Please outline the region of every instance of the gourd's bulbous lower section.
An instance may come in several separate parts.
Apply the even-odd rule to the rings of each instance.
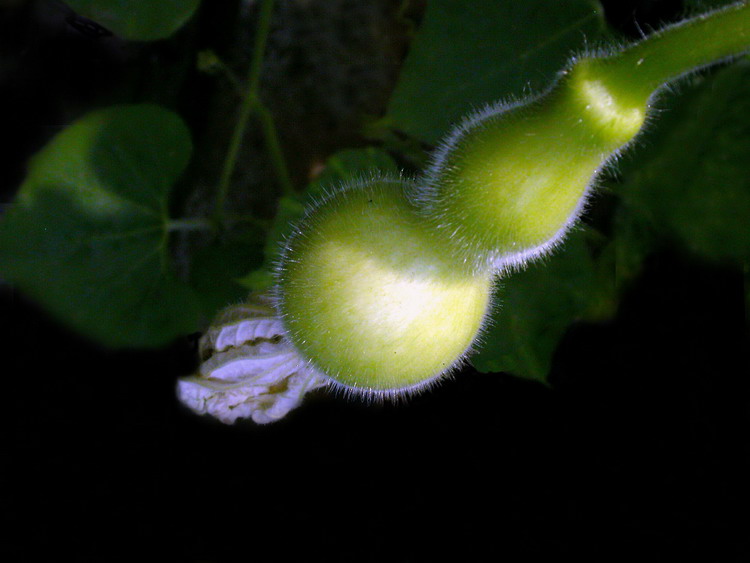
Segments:
[[[424,387],[461,361],[481,330],[491,300],[492,272],[478,272],[462,263],[427,226],[405,194],[409,186],[405,181],[380,179],[337,192],[309,212],[286,247],[278,273],[278,306],[290,341],[311,364],[341,386],[355,393],[394,394]]]
[[[426,219],[453,244],[466,260],[499,268],[521,264],[553,247],[579,215],[592,181],[609,159],[638,133],[646,119],[647,98],[631,94],[608,82],[599,74],[596,60],[584,59],[562,74],[555,87],[537,99],[508,106],[495,106],[470,118],[456,128],[437,152],[418,197]]]

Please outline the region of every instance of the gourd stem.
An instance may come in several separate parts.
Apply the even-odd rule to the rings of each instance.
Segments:
[[[217,226],[221,224],[225,216],[224,208],[232,177],[245,133],[249,118],[253,112],[257,113],[260,119],[274,168],[278,176],[283,192],[287,195],[293,191],[293,186],[289,176],[273,121],[268,110],[262,102],[259,95],[261,72],[265,49],[270,28],[271,17],[275,0],[262,0],[253,51],[247,79],[247,90],[243,98],[238,119],[231,140],[218,185],[216,203],[213,219]]]
[[[175,219],[169,220],[166,224],[167,230],[171,232],[178,231],[213,230],[213,225],[209,220],[202,218],[185,218],[181,219]]]
[[[750,51],[750,2],[746,0],[662,29],[638,43],[614,55],[600,59],[601,70],[614,83],[640,97],[647,97],[665,83],[691,71],[742,53]]]

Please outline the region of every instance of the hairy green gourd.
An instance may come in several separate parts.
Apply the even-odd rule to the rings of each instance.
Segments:
[[[491,302],[492,278],[542,255],[558,244],[580,213],[598,174],[641,130],[648,119],[651,98],[665,82],[714,61],[743,52],[750,47],[750,5],[744,2],[666,29],[636,45],[613,55],[580,58],[562,72],[554,86],[541,96],[510,105],[496,105],[467,119],[452,132],[437,152],[427,173],[413,182],[376,179],[343,190],[311,209],[286,247],[277,273],[278,289],[277,310],[282,317],[289,340],[317,373],[354,393],[392,395],[424,387],[460,362],[479,334]]]
[[[436,155],[418,196],[425,219],[447,239],[462,260],[476,262],[478,267],[501,268],[525,262],[554,246],[580,213],[593,179],[612,157],[635,137],[646,121],[647,99],[613,87],[597,71],[597,60],[583,59],[562,73],[558,82],[548,93],[530,101],[509,106],[494,106],[469,118],[450,135]]]
[[[459,363],[480,331],[490,302],[492,278],[490,271],[478,272],[456,261],[453,255],[446,253],[406,196],[410,184],[401,180],[376,179],[338,192],[308,213],[287,245],[279,276],[279,304],[290,341],[320,370],[347,389],[378,394],[388,394],[421,388]]]

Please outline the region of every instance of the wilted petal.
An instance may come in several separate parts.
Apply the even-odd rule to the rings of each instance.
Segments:
[[[226,423],[233,423],[238,418],[250,418],[257,423],[264,424],[281,419],[291,410],[299,405],[307,392],[326,385],[327,379],[309,367],[285,338],[281,322],[265,299],[257,297],[248,303],[224,310],[201,340],[200,348],[203,361],[197,375],[183,378],[178,382],[177,393],[179,400],[198,414],[209,414]]]

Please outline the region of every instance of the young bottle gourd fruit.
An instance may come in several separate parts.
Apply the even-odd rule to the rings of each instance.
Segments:
[[[481,328],[490,303],[492,276],[490,271],[476,271],[446,250],[439,235],[428,227],[407,195],[413,186],[401,179],[374,179],[338,192],[310,211],[287,246],[279,271],[279,308],[282,312],[289,339],[314,366],[346,389],[388,394],[421,388],[436,376],[449,370],[464,356]]]
[[[391,395],[422,388],[460,363],[480,333],[491,302],[491,287],[494,276],[541,256],[555,246],[578,217],[597,175],[642,129],[649,116],[649,103],[655,93],[666,81],[716,60],[747,50],[750,43],[750,8],[746,2],[666,29],[617,54],[575,59],[546,93],[527,101],[492,107],[465,120],[443,142],[425,176],[411,183],[400,179],[373,179],[337,192],[310,210],[286,245],[277,273],[277,305],[290,341],[316,371],[347,391],[363,394]]]
[[[479,269],[519,266],[552,248],[580,214],[593,179],[612,157],[634,138],[646,120],[648,95],[637,95],[610,85],[598,70],[598,60],[582,59],[561,74],[555,86],[539,98],[510,106],[494,106],[469,118],[450,135],[436,154],[418,195],[422,214],[433,229],[440,232],[460,259],[472,263]]]
[[[246,415],[261,423],[277,420],[299,404],[306,391],[329,384],[366,397],[392,397],[422,389],[461,363],[480,335],[491,305],[493,279],[546,253],[558,243],[578,217],[599,171],[638,135],[649,118],[649,105],[655,92],[669,80],[710,63],[743,53],[750,48],[750,4],[746,1],[663,30],[629,48],[610,55],[585,57],[573,61],[546,93],[526,101],[507,105],[496,105],[465,120],[442,143],[425,175],[415,180],[375,177],[331,194],[309,210],[287,242],[275,275],[277,283],[273,306],[256,298],[219,316],[204,340],[206,357],[199,376],[182,379],[177,390],[182,401],[198,413],[208,412],[227,422]]]

